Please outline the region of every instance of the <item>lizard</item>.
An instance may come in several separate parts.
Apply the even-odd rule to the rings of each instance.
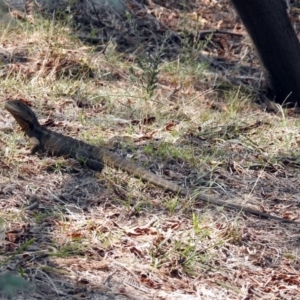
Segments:
[[[149,171],[128,160],[121,157],[104,148],[92,145],[80,140],[50,130],[44,126],[40,125],[36,115],[30,107],[20,100],[9,100],[5,102],[5,109],[13,116],[32,145],[31,153],[44,152],[48,155],[53,156],[65,156],[73,158],[84,164],[89,168],[101,172],[105,164],[106,166],[120,169],[142,180],[153,184],[165,190],[185,196],[193,195],[193,191],[188,188],[183,187]],[[206,203],[258,216],[264,218],[276,220],[282,222],[300,224],[299,222],[282,218],[244,206],[220,200],[215,197],[202,193],[197,193],[194,200],[199,200]]]

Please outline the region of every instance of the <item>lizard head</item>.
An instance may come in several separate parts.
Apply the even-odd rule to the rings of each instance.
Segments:
[[[35,114],[31,109],[30,107],[20,100],[10,100],[5,102],[5,109],[9,111],[15,119],[20,126],[23,131],[26,131],[33,126],[35,126],[39,125],[38,119],[37,118]]]

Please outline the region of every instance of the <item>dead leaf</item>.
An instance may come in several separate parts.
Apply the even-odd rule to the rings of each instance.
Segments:
[[[166,125],[165,129],[168,131],[172,131],[173,129],[177,124],[175,121],[172,121]]]

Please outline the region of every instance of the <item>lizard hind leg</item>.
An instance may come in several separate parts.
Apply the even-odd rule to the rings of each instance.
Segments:
[[[76,159],[83,165],[95,171],[101,172],[104,167],[104,163],[100,160],[97,160],[89,158],[89,154],[88,151],[83,151],[85,150],[81,149],[76,152]]]

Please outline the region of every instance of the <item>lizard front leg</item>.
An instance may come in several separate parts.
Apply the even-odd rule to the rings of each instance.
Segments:
[[[42,150],[41,145],[39,141],[36,137],[30,137],[29,140],[29,142],[32,146],[30,150],[30,153],[33,154],[37,153],[38,152],[41,150]]]

